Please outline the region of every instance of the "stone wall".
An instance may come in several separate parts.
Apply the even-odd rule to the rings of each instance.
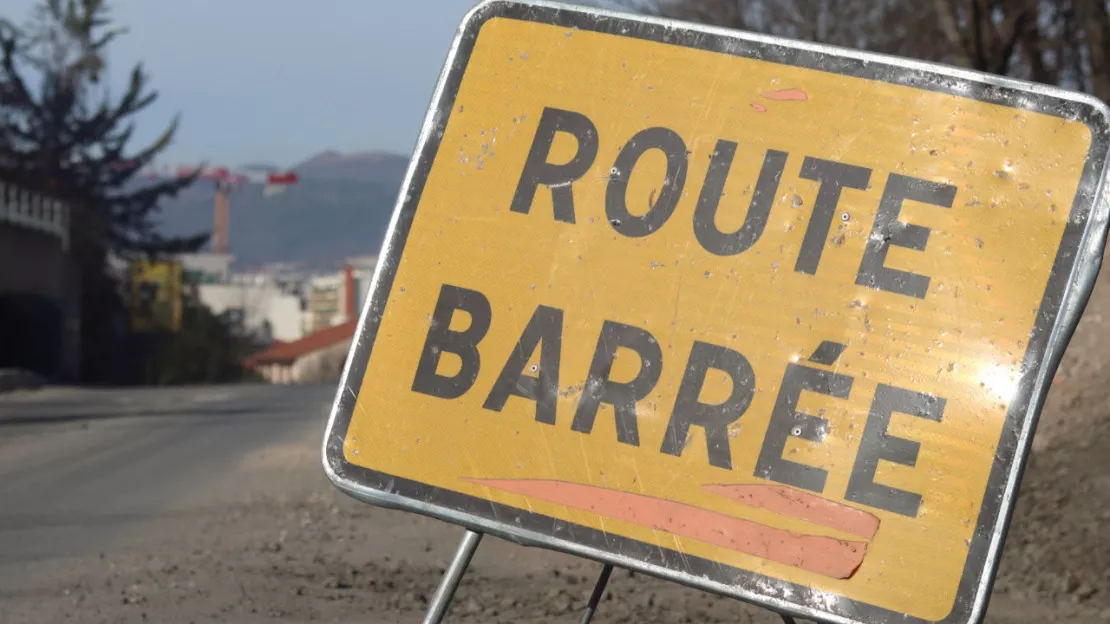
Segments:
[[[60,321],[56,330],[60,335],[48,342],[61,351],[56,354],[57,368],[52,371],[35,371],[50,377],[66,380],[75,379],[79,372],[79,294],[76,277],[69,253],[69,212],[66,207],[52,200],[0,182],[0,298],[15,299],[38,298],[52,303],[60,312]],[[17,338],[24,327],[2,327],[0,332]]]

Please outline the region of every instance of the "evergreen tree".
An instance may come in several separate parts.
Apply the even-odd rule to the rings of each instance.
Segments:
[[[207,240],[207,234],[183,239],[167,239],[155,232],[152,219],[161,200],[173,196],[193,182],[195,177],[158,181],[141,186],[136,175],[170,145],[177,127],[176,118],[153,144],[135,149],[131,144],[135,116],[154,102],[158,94],[147,87],[148,78],[141,65],[133,67],[126,91],[114,98],[106,87],[105,60],[106,47],[121,33],[111,27],[110,12],[103,0],[42,0],[31,23],[21,28],[6,20],[0,20],[0,172],[0,177],[67,202],[75,212],[74,234],[79,247],[89,247],[88,251],[109,251],[125,256],[197,249]]]
[[[212,318],[190,301],[186,325],[178,338],[132,335],[128,329],[128,315],[118,278],[107,269],[111,256],[127,260],[198,250],[207,240],[207,234],[184,238],[166,238],[157,233],[155,218],[161,202],[195,182],[195,176],[178,179],[148,181],[139,173],[170,145],[177,127],[176,118],[151,145],[135,147],[132,140],[136,116],[153,103],[158,95],[148,87],[148,77],[140,64],[132,68],[126,89],[114,97],[108,86],[105,63],[107,48],[122,31],[113,25],[108,5],[102,0],[42,0],[25,26],[0,18],[0,179],[63,201],[71,209],[71,254],[75,286],[80,289],[82,378],[86,383],[170,382],[232,380],[242,376],[238,353],[228,327],[217,327]],[[173,371],[174,362],[165,353],[183,354],[206,359],[206,365],[195,371],[182,362],[180,371]],[[150,372],[151,361],[168,370]]]

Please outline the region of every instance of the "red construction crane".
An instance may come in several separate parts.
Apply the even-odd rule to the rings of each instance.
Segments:
[[[197,179],[213,182],[215,187],[214,212],[214,224],[212,238],[212,249],[214,253],[225,254],[229,252],[230,218],[230,195],[244,183],[253,181],[264,184],[263,195],[269,197],[281,192],[290,186],[298,183],[299,179],[295,172],[266,172],[260,175],[236,172],[227,167],[202,168]],[[177,168],[173,175],[180,178],[196,173],[197,167],[183,166]],[[152,173],[152,177],[159,177],[158,173]]]

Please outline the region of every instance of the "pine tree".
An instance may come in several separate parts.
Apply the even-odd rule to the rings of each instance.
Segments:
[[[138,184],[138,173],[155,159],[172,142],[177,126],[176,118],[152,145],[136,149],[131,146],[135,116],[156,101],[157,93],[148,89],[148,77],[140,64],[132,69],[126,91],[116,99],[110,96],[106,86],[104,55],[108,46],[121,32],[111,28],[110,12],[103,0],[42,0],[31,23],[22,29],[7,21],[0,21],[0,177],[49,195],[70,205],[74,212],[76,248],[89,247],[89,251],[109,251],[124,256],[196,249],[206,241],[207,234],[183,239],[165,239],[154,230],[153,217],[162,199],[172,197],[195,180],[191,177]]]
[[[169,239],[157,233],[155,219],[161,202],[195,182],[195,177],[148,182],[139,174],[172,142],[177,126],[176,118],[151,145],[135,147],[132,140],[136,116],[154,102],[158,94],[148,87],[148,77],[140,64],[132,68],[126,89],[114,97],[107,85],[105,53],[121,30],[112,27],[110,11],[104,0],[42,0],[25,26],[0,18],[0,179],[63,201],[71,210],[70,252],[74,287],[79,291],[82,381],[120,383],[135,378],[125,310],[117,277],[108,270],[109,258],[131,259],[200,249],[209,235]]]

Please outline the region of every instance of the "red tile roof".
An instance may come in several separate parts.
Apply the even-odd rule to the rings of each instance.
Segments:
[[[291,364],[296,360],[308,354],[353,338],[357,325],[357,318],[350,321],[314,332],[297,341],[285,343],[276,342],[266,349],[248,358],[246,363],[250,368],[268,364]]]

